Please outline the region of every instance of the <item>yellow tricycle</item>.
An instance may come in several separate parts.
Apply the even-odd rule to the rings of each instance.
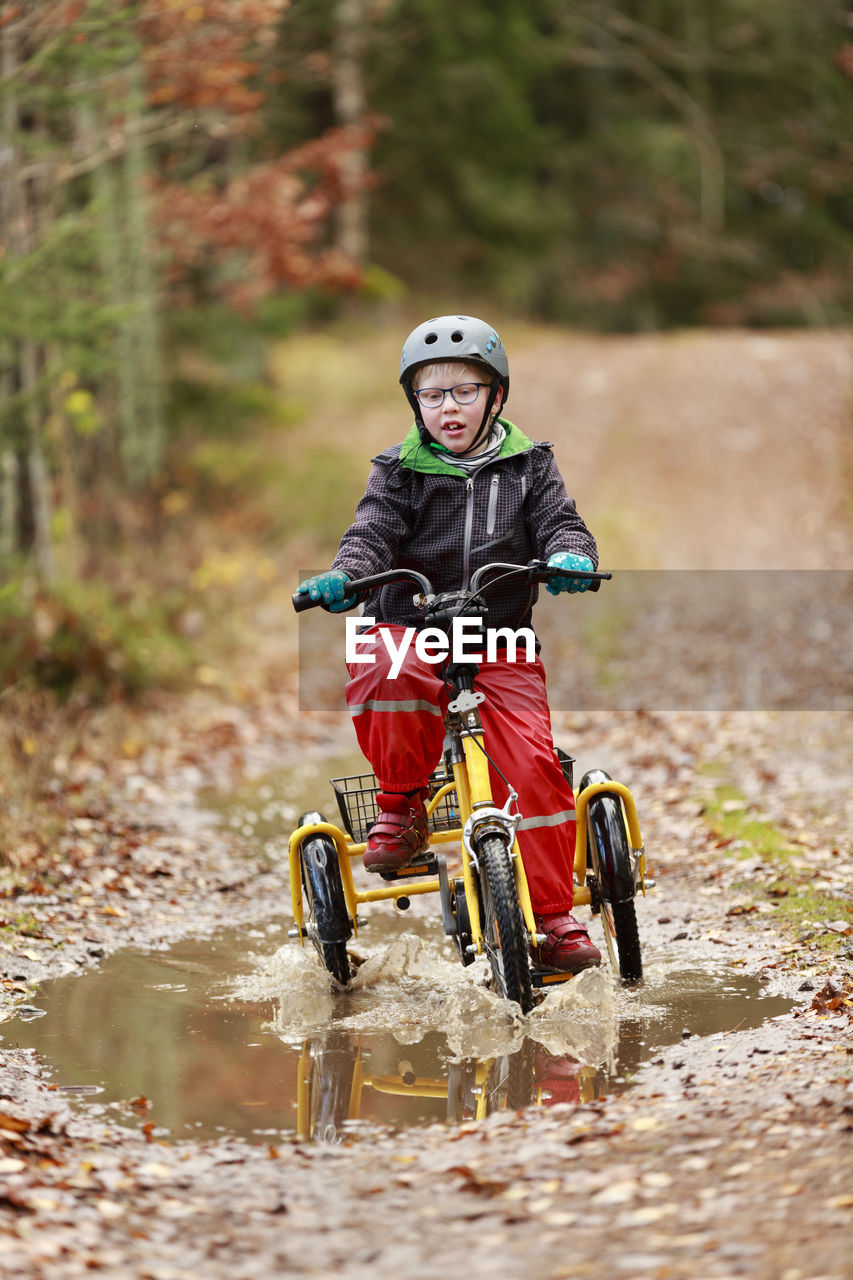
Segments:
[[[444,764],[430,778],[427,806],[430,844],[416,863],[396,872],[382,872],[383,886],[357,888],[350,863],[364,852],[370,827],[377,817],[378,782],[371,772],[332,780],[341,819],[340,827],[318,812],[304,812],[289,840],[289,865],[295,935],[311,940],[328,970],[344,988],[351,979],[347,942],[357,933],[358,909],[376,901],[392,901],[404,909],[415,895],[439,893],[444,927],[465,966],[483,953],[488,959],[496,992],[528,1013],[535,1001],[534,993],[574,976],[530,962],[531,949],[544,941],[537,929],[516,832],[522,816],[510,781],[507,803],[498,806],[491,795],[488,747],[479,709],[486,695],[473,687],[478,668],[474,662],[448,662],[443,671],[450,693],[445,719]],[[634,897],[644,890],[644,855],[635,803],[629,789],[598,769],[583,776],[576,797],[575,904],[587,904],[602,920],[610,961],[624,983],[635,984],[642,979],[642,960]],[[488,592],[511,576],[524,575],[531,585],[570,575],[589,580],[592,591],[612,575],[552,568],[538,559],[524,565],[492,563],[473,572],[468,589],[437,595],[425,575],[405,568],[347,582],[347,594],[361,597],[388,583],[411,581],[419,590],[414,600],[429,625],[448,629],[458,618],[477,619],[485,628]],[[440,846],[461,843],[461,875],[451,875]],[[296,611],[323,605],[302,593],[292,596]],[[561,766],[571,786],[573,758],[558,749]]]

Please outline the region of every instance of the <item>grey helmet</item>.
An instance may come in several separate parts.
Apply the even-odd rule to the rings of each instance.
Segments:
[[[418,326],[407,338],[402,351],[399,382],[405,387],[410,386],[414,373],[420,365],[455,360],[485,364],[497,377],[507,399],[509,388],[509,366],[505,349],[497,332],[487,322],[474,317],[448,315],[429,320]]]
[[[483,365],[493,374],[492,385],[482,422],[474,440],[466,452],[471,452],[487,432],[491,413],[499,388],[503,389],[503,404],[509,393],[509,368],[507,354],[499,335],[488,323],[475,317],[447,315],[426,321],[413,330],[405,342],[401,356],[399,380],[413,409],[424,439],[428,438],[412,383],[415,372],[421,365],[456,360]]]

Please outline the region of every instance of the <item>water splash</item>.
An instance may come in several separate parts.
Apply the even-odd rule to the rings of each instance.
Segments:
[[[516,1053],[527,1038],[536,1041],[552,1055],[569,1055],[591,1065],[613,1064],[618,1046],[619,1005],[616,982],[607,970],[588,970],[570,982],[550,989],[538,1007],[525,1018],[516,1004],[490,990],[488,965],[482,960],[464,970],[444,949],[440,941],[406,932],[368,950],[350,987],[343,993],[320,964],[312,948],[287,945],[259,961],[255,972],[236,981],[230,995],[235,999],[273,1002],[275,1013],[269,1029],[289,1043],[331,1026],[354,1035],[386,1035],[401,1045],[417,1045],[431,1032],[445,1036],[448,1062]]]

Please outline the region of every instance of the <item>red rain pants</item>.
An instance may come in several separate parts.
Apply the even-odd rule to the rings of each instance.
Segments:
[[[481,664],[474,687],[487,695],[480,707],[487,752],[518,792],[518,807],[523,817],[517,834],[536,914],[562,913],[571,909],[575,839],[575,801],[554,752],[542,661],[509,663],[501,650],[496,661]],[[378,634],[371,649],[364,646],[364,639],[387,628],[399,647],[405,628],[392,623],[360,632],[362,651],[375,655],[375,664],[350,663],[346,696],[361,750],[368,759],[383,790],[402,792],[421,787],[442,758],[447,692],[435,666],[422,661],[411,644],[396,678],[390,678],[391,659]],[[500,806],[508,796],[505,784],[492,767],[490,771],[494,799]]]

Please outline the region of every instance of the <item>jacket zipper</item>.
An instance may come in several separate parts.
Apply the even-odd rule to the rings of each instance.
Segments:
[[[467,590],[469,586],[470,570],[470,558],[473,524],[474,506],[473,495],[474,481],[470,475],[466,480],[466,503],[463,548],[463,577],[462,590]]]
[[[494,532],[496,521],[497,504],[499,483],[499,476],[496,472],[492,477],[488,502],[486,531],[487,536],[491,536]]]

